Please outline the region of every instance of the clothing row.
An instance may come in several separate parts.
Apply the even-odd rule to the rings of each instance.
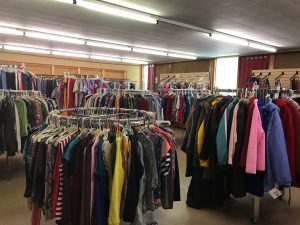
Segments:
[[[84,100],[86,95],[91,94],[97,93],[98,89],[103,87],[102,79],[89,79],[85,78],[67,77],[63,78],[65,79],[60,79],[57,87],[56,87],[52,93],[52,97],[56,99],[58,103],[58,107],[59,109],[68,108],[79,107],[84,105]]]
[[[164,120],[164,116],[162,104],[162,100],[160,97],[152,95],[136,94],[124,94],[116,93],[106,93],[86,96],[85,103],[86,108],[92,107],[96,108],[100,107],[119,108],[135,109],[148,111],[155,112],[157,120]]]
[[[162,98],[162,102],[164,114],[164,119],[167,120],[171,121],[173,124],[177,124],[181,126],[184,126],[188,118],[191,113],[193,107],[194,101],[198,98],[198,94],[194,94],[188,93],[189,94],[177,93],[170,92],[168,93],[163,95]]]
[[[284,98],[276,100],[256,98],[244,99],[228,96],[209,96],[196,101],[195,107],[186,124],[186,134],[183,141],[182,149],[186,152],[187,158],[186,176],[192,176],[187,197],[188,206],[198,208],[218,205],[223,203],[225,197],[230,194],[236,197],[243,197],[248,193],[262,197],[265,191],[269,191],[275,187],[280,187],[300,186],[300,143],[299,139],[300,131],[300,109],[298,104],[291,99]]]
[[[32,225],[40,224],[41,211],[45,216],[47,220],[55,219],[57,223],[64,225],[69,224],[88,225],[92,224],[103,225],[107,224],[114,225],[119,225],[122,221],[142,225],[146,223],[145,212],[150,213],[159,207],[167,209],[173,208],[173,202],[180,200],[179,178],[174,133],[170,129],[153,125],[138,127],[126,127],[121,132],[113,129],[95,130],[78,130],[77,126],[68,128],[60,127],[50,124],[42,127],[30,136],[30,140],[24,149],[26,176],[26,188],[24,196],[30,199],[32,211]]]
[[[8,97],[7,96],[0,98],[0,154],[7,152],[7,156],[14,156],[16,152],[21,152],[25,143],[28,132],[32,129],[39,126],[45,122],[49,112],[49,106],[52,110],[52,100],[46,100],[41,97],[29,96]]]
[[[53,92],[59,84],[59,82],[63,79],[55,78],[49,78],[37,77],[35,80],[34,90],[40,91],[45,97],[49,98],[51,97]]]
[[[0,69],[0,89],[20,90],[34,90],[35,79],[34,77],[31,73],[24,70],[18,69]]]

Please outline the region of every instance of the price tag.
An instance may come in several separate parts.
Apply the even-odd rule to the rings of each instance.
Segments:
[[[279,190],[275,187],[274,189],[273,187],[273,189],[269,191],[269,194],[275,199],[276,199],[282,195],[281,191]]]

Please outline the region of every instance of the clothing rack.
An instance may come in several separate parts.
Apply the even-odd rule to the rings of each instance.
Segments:
[[[138,215],[138,222],[147,217],[143,210],[153,211],[160,207],[171,209],[174,201],[180,201],[179,177],[174,135],[173,131],[163,126],[155,126],[157,121],[136,117],[122,119],[128,114],[120,112],[115,113],[113,108],[109,114],[103,111],[95,115],[82,115],[78,108],[63,109],[50,112],[50,124],[34,134],[35,136],[29,140],[28,147],[25,153],[26,158],[25,163],[26,176],[31,177],[36,174],[29,168],[40,166],[43,170],[40,174],[46,185],[42,187],[33,179],[26,179],[26,188],[24,196],[31,198],[32,218],[36,221],[40,220],[39,214],[34,213],[34,210],[43,211],[46,220],[54,219],[58,222],[67,220],[74,224],[79,221],[94,219],[98,221],[118,221],[114,223],[119,225],[120,214],[125,222],[134,223]],[[40,151],[31,144],[35,139],[46,147],[52,146],[57,154],[48,154],[44,151]],[[64,170],[68,171],[69,162],[74,162],[74,169],[68,174],[63,174]],[[44,161],[38,161],[39,157],[34,157],[34,162],[30,161],[34,154],[38,155],[42,154],[46,157]],[[140,186],[142,179],[146,183],[155,183],[155,189],[151,186]],[[103,195],[100,205],[96,203],[97,192]],[[75,146],[77,150],[69,151],[74,140],[79,141]],[[36,187],[44,194],[35,196],[34,191]],[[67,112],[73,112],[73,116],[64,116],[59,113]],[[70,209],[72,205],[72,211],[61,209],[62,203]],[[82,200],[77,204],[73,204],[71,198]],[[106,179],[98,172],[101,165]],[[102,212],[96,215],[91,213],[93,209]],[[83,210],[83,214],[76,212],[81,210],[83,205],[88,210]],[[54,164],[51,168],[46,165],[53,160]],[[167,150],[163,151],[164,143],[168,143]],[[121,174],[121,176],[111,176],[112,172]],[[140,172],[141,174],[132,178],[134,172]],[[150,197],[145,194],[140,198],[143,189]],[[139,214],[133,214],[137,209],[141,209]],[[69,178],[73,178],[74,174],[74,182],[70,182]],[[156,138],[160,140],[160,144],[155,142]],[[80,127],[94,129],[76,129]],[[125,165],[130,165],[128,172]],[[151,201],[154,198],[162,201]],[[118,205],[118,210],[112,207]],[[157,123],[164,124],[165,120]],[[79,173],[83,168],[84,174]],[[116,216],[111,213],[114,209]],[[124,109],[126,111],[140,111]],[[117,178],[121,182],[114,182]],[[137,187],[134,192],[132,187]],[[86,195],[86,200],[81,199]],[[120,204],[124,201],[124,207]],[[145,123],[135,123],[140,121]],[[158,150],[160,154],[155,154]],[[132,199],[136,199],[135,204]],[[68,126],[72,124],[77,126]],[[170,180],[174,181],[164,183]],[[146,198],[147,202],[142,200]],[[110,145],[105,144],[117,143]],[[85,111],[90,109],[82,109]],[[137,127],[134,125],[142,125]],[[162,168],[164,173],[161,173]]]
[[[252,221],[253,223],[257,223],[259,219],[260,203],[260,198],[262,198],[255,195],[253,195],[253,212]],[[229,93],[237,92],[243,89],[239,89],[215,89],[215,92],[216,90],[218,95],[219,93],[220,92],[231,92]],[[281,92],[279,91],[286,93],[294,92],[291,90],[287,90],[269,89],[258,89],[257,91],[263,90],[277,92]],[[291,197],[291,187],[289,187],[288,202],[288,203],[290,207]],[[286,190],[284,189],[280,189],[282,194],[282,197],[285,196],[286,192]],[[254,90],[253,92],[255,92]],[[191,118],[193,118],[192,116]]]
[[[83,106],[88,108],[93,107],[107,107],[114,108],[112,107],[119,108],[136,109],[155,112],[156,114],[156,118],[160,120],[164,120],[162,104],[162,99],[157,95],[156,95],[150,91],[146,90],[137,90],[119,89],[100,89],[98,93],[94,94],[87,95],[85,98],[84,105],[80,104],[79,106]]]
[[[0,89],[0,93],[2,94],[2,97],[6,97],[23,96],[29,96],[42,97],[42,95],[40,91],[28,90],[14,90]],[[7,151],[6,152],[6,161],[8,165],[8,170],[10,174],[11,172],[11,162],[10,157]],[[12,126],[13,126],[13,124],[9,124]],[[26,107],[26,111],[28,110]],[[40,97],[39,99],[41,99]],[[27,130],[27,127],[26,128]]]

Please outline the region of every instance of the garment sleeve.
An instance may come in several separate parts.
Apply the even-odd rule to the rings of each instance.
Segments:
[[[234,109],[233,116],[232,124],[230,132],[229,146],[228,151],[228,164],[231,165],[232,165],[233,158],[235,151],[235,145],[237,141],[237,113],[239,108],[239,104],[237,104]]]
[[[251,127],[250,132],[248,145],[247,149],[246,168],[246,173],[252,174],[256,174],[257,155],[258,139],[258,133],[257,135],[258,127],[258,119],[259,114],[257,106],[255,106],[252,117]]]

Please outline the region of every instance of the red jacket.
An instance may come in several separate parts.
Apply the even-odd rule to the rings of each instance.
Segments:
[[[280,110],[280,115],[283,127],[285,138],[288,156],[292,182],[294,185],[296,182],[296,177],[295,158],[295,144],[294,131],[294,127],[291,110],[290,109],[287,104],[287,101],[284,99],[280,99],[275,103],[279,106]]]
[[[291,113],[292,117],[293,126],[294,136],[295,137],[294,140],[295,158],[296,175],[299,179],[300,177],[300,111],[297,110],[297,108],[292,102],[288,101],[287,103]]]

